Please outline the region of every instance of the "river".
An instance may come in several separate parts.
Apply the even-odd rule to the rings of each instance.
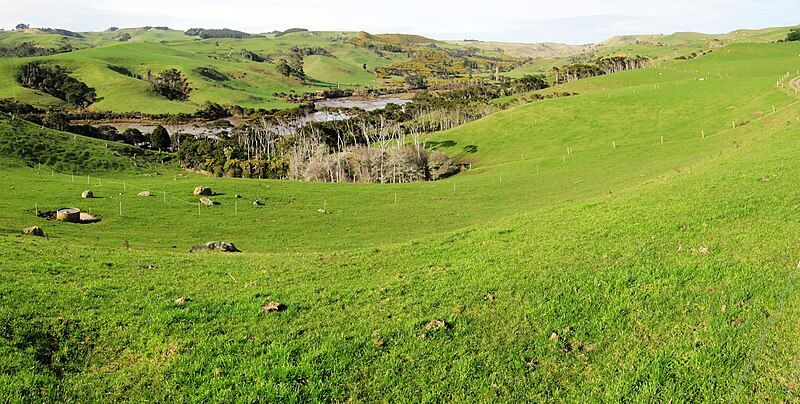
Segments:
[[[350,98],[328,99],[316,102],[314,106],[318,109],[325,108],[359,108],[369,111],[383,109],[389,104],[405,105],[412,100],[395,97],[387,98],[361,99]],[[183,133],[195,136],[216,138],[215,134],[220,132],[221,128],[211,127],[206,122],[189,122],[177,124],[161,124],[171,133]],[[158,126],[159,122],[91,122],[95,126],[106,125],[113,126],[120,132],[130,128],[138,129],[143,133],[150,133]],[[294,121],[300,125],[310,122],[322,122],[343,120],[348,117],[344,112],[330,111],[319,111]],[[234,127],[239,126],[247,122],[240,118],[224,118]]]

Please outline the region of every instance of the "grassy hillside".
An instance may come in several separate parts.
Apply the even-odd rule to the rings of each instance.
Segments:
[[[645,56],[659,63],[666,60],[671,60],[682,56],[686,57],[694,53],[700,53],[726,45],[734,43],[760,43],[775,42],[785,38],[790,29],[795,27],[779,27],[756,30],[739,30],[724,34],[709,34],[690,32],[681,32],[668,35],[627,35],[613,37],[597,44],[592,44],[579,51],[535,60],[514,70],[509,76],[520,77],[526,74],[534,74],[549,71],[552,67],[569,63],[581,61],[587,61],[595,58],[613,56]]]
[[[112,32],[96,33],[85,33],[80,50],[36,59],[67,67],[76,78],[95,88],[100,100],[91,106],[92,110],[122,112],[168,113],[193,112],[207,100],[223,104],[232,104],[255,108],[284,108],[291,105],[274,93],[313,92],[332,87],[359,88],[375,86],[376,80],[370,72],[373,68],[405,59],[402,55],[385,54],[382,58],[372,51],[344,42],[335,42],[335,38],[344,33],[295,33],[275,38],[261,37],[243,40],[229,39],[202,39],[186,36],[182,32],[166,30],[125,29]],[[109,65],[122,67],[135,74],[146,76],[147,71],[157,72],[172,68],[178,69],[188,78],[193,89],[188,102],[169,101],[154,93],[147,82],[112,71]],[[241,50],[279,57],[286,54],[293,47],[320,47],[330,52],[331,56],[309,56],[306,82],[280,75],[275,64],[254,62],[242,57]],[[60,105],[61,101],[38,91],[23,88],[14,81],[14,72],[23,64],[30,62],[31,58],[1,58],[0,63],[0,98],[8,97],[36,105]],[[9,32],[0,37],[0,45],[4,37],[9,45],[30,39],[39,44],[39,40],[47,42],[51,35]],[[208,67],[227,75],[229,80],[218,82],[203,77],[194,70],[200,67]],[[130,34],[132,38],[127,42],[118,42],[113,39],[124,33]],[[365,63],[369,70],[362,69]]]
[[[287,101],[286,94],[314,93],[331,88],[358,90],[380,87],[396,87],[403,82],[402,74],[396,72],[376,74],[376,70],[409,61],[419,53],[427,55],[404,65],[404,69],[427,69],[431,52],[441,59],[434,68],[458,71],[459,60],[467,58],[486,72],[495,63],[516,64],[518,59],[494,51],[486,50],[471,51],[464,47],[437,41],[416,35],[392,34],[372,35],[365,33],[335,32],[297,32],[279,36],[256,36],[245,39],[199,39],[174,30],[133,28],[96,33],[81,33],[81,38],[63,37],[32,30],[0,33],[0,46],[12,47],[23,42],[32,42],[35,46],[48,48],[67,43],[76,50],[44,57],[26,58],[0,58],[0,98],[12,98],[38,106],[48,107],[65,105],[62,101],[42,92],[21,87],[13,78],[21,66],[34,60],[66,67],[72,76],[95,89],[99,99],[88,108],[96,111],[160,113],[192,113],[207,101],[253,108],[287,108],[294,105]],[[144,79],[149,71],[155,74],[166,69],[178,69],[188,80],[192,89],[187,101],[170,101],[156,94]],[[283,75],[278,71],[279,60],[296,58],[297,53],[302,53],[304,78]],[[209,68],[226,75],[224,80],[212,80],[197,73],[197,68]],[[108,67],[123,68],[133,75],[123,74]],[[255,61],[246,54],[254,54],[266,60]],[[117,40],[124,34],[131,38],[123,42]]]
[[[441,182],[383,186],[219,179],[169,172],[94,173],[88,180],[21,167],[3,167],[5,191],[0,207],[0,323],[5,324],[0,340],[2,396],[57,399],[373,401],[401,397],[416,401],[764,401],[797,400],[799,324],[797,195],[798,97],[774,84],[785,72],[796,72],[800,44],[781,44],[733,44],[702,58],[575,82],[558,89],[582,94],[524,105],[428,138],[428,145],[475,160],[472,170]],[[34,202],[40,209],[76,205],[103,217],[91,226],[56,223],[33,217]],[[218,239],[235,242],[245,253],[231,256],[183,253],[191,245]],[[199,184],[213,187],[219,205],[200,209],[190,191]],[[43,227],[49,239],[23,237],[18,230],[31,224]],[[283,313],[260,314],[260,306],[275,299],[289,306]],[[446,320],[446,329],[425,330],[431,320]],[[101,197],[87,201],[78,196],[88,187]],[[183,295],[192,300],[178,307],[171,302]],[[140,190],[154,191],[156,197],[135,197]],[[250,206],[252,199],[264,200],[265,207]]]
[[[516,43],[484,41],[447,41],[450,43],[465,47],[475,47],[484,50],[504,53],[511,56],[525,58],[555,58],[567,56],[578,53],[587,47],[583,45],[574,45],[555,43]]]
[[[155,167],[163,168],[164,159],[170,159],[169,155],[141,149],[118,143],[102,141],[47,129],[0,113],[0,157],[4,163],[18,168],[29,167],[36,169],[36,175],[55,175],[55,172],[78,174],[97,172],[140,173]]]

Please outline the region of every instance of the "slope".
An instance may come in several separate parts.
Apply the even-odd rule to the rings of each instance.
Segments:
[[[49,208],[71,205],[90,209],[106,218],[91,230],[97,237],[84,242],[106,248],[129,243],[143,249],[187,248],[206,238],[229,239],[248,251],[324,251],[389,244],[487,223],[523,212],[534,212],[550,206],[602,198],[697,163],[747,143],[765,125],[775,124],[774,114],[796,109],[794,92],[774,87],[778,78],[797,65],[798,44],[742,44],[694,61],[674,61],[659,67],[575,82],[558,90],[580,91],[582,95],[531,103],[428,138],[428,145],[473,162],[473,169],[445,181],[384,186],[217,179],[162,170],[163,176],[121,175],[92,171],[90,184],[70,182],[70,175],[40,176],[33,170],[17,169],[9,173],[10,185],[17,185],[15,192],[1,203],[8,232],[30,225],[29,211],[35,203]],[[204,184],[219,192],[216,206],[199,210],[191,189]],[[71,225],[48,225],[52,237],[71,239],[84,231]],[[104,198],[81,200],[79,195],[88,185]],[[142,190],[154,191],[160,198],[141,199],[134,194]],[[249,205],[255,199],[267,203],[263,208]],[[321,207],[333,213],[328,215],[316,213]],[[243,194],[245,202],[233,197]],[[263,232],[267,237],[250,237]]]
[[[685,81],[679,91],[690,97],[724,98],[750,111],[775,92],[791,105],[736,129],[699,139],[683,138],[652,146],[639,132],[657,121],[635,105],[669,93],[648,83],[631,90],[620,87],[610,100],[602,93],[522,107],[495,118],[514,135],[547,151],[547,144],[513,122],[562,105],[582,113],[581,103],[618,112],[622,130],[644,120],[626,140],[642,142],[630,152],[609,158],[606,145],[567,156],[548,156],[547,174],[569,163],[568,175],[625,177],[627,160],[653,164],[631,173],[639,177],[628,190],[566,203],[560,198],[577,198],[574,186],[543,209],[531,210],[515,200],[513,216],[494,217],[449,233],[386,246],[329,252],[197,256],[119,244],[85,248],[94,237],[106,237],[93,229],[67,237],[56,227],[47,228],[57,237],[37,240],[9,234],[0,236],[0,323],[5,324],[0,339],[0,395],[20,400],[255,401],[525,401],[797,401],[798,339],[800,335],[797,254],[800,237],[796,160],[798,104],[774,88],[773,74],[798,48],[787,45],[733,47],[730,54],[679,65],[689,67],[740,68],[738,77],[725,81],[731,92],[691,91],[710,82]],[[533,199],[544,184],[531,174],[533,166],[513,161],[517,149],[479,148],[501,137],[478,131],[491,139],[475,138],[486,169],[451,181],[457,186],[484,183],[471,191],[493,193],[494,210],[508,203],[507,188],[490,185],[498,174],[525,176],[508,187]],[[587,143],[623,136],[598,122],[591,137],[564,131],[565,141]],[[288,305],[283,313],[261,314],[258,308],[272,299]],[[406,216],[421,215],[442,201],[429,200],[403,212]],[[594,86],[626,83],[634,77],[621,76],[589,83]],[[11,172],[37,187],[47,180],[22,172]],[[655,70],[636,77],[647,82],[669,72]],[[460,194],[462,209],[472,209],[471,193]],[[447,322],[443,329],[425,330],[431,319]],[[248,237],[270,237],[275,223]],[[556,116],[562,130],[568,130],[573,118]],[[398,225],[373,217],[375,228]],[[693,105],[669,98],[687,114]],[[440,139],[461,138],[461,130],[440,135]],[[145,231],[152,238],[163,231],[153,226]],[[551,143],[560,143],[561,131],[552,132]],[[5,198],[19,201],[20,194],[10,191]],[[172,303],[182,295],[191,298],[184,304]],[[109,219],[123,232],[127,224]],[[1,205],[4,214],[18,208]]]

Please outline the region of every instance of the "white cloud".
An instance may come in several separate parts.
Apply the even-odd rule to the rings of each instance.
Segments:
[[[678,31],[724,32],[739,28],[752,28],[795,24],[795,16],[800,15],[800,2],[792,0],[630,0],[602,1],[592,0],[550,1],[416,0],[381,2],[365,0],[324,1],[320,0],[273,1],[237,0],[230,1],[210,0],[175,1],[153,0],[124,1],[112,0],[30,0],[22,3],[18,0],[0,0],[0,25],[11,28],[19,22],[77,30],[97,30],[112,26],[164,25],[183,29],[191,27],[225,27],[254,32],[300,27],[321,30],[364,30],[372,32],[399,32],[418,33],[439,38],[470,38],[512,41],[555,41],[581,43],[601,40],[613,35],[639,33],[667,33]]]

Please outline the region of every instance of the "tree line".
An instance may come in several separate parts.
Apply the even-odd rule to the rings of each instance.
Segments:
[[[203,39],[215,38],[219,39],[226,38],[243,39],[252,37],[252,35],[245,32],[225,28],[221,29],[190,28],[183,33],[188,36],[197,36]]]
[[[60,99],[76,107],[86,107],[93,103],[97,97],[94,89],[89,87],[84,83],[68,75],[67,70],[58,65],[51,67],[44,64],[38,61],[34,61],[24,65],[18,70],[15,76],[16,81],[22,86],[28,88],[42,91],[52,96]]]
[[[45,48],[37,47],[31,42],[22,42],[16,45],[8,47],[0,46],[0,57],[30,57],[47,56],[60,53],[72,52],[73,48],[69,43],[64,43],[58,48]]]
[[[623,71],[644,68],[649,60],[647,57],[639,56],[632,57],[616,56],[600,58],[588,63],[576,63],[563,66],[558,66],[551,68],[557,84],[561,84],[596,76],[615,73]]]

